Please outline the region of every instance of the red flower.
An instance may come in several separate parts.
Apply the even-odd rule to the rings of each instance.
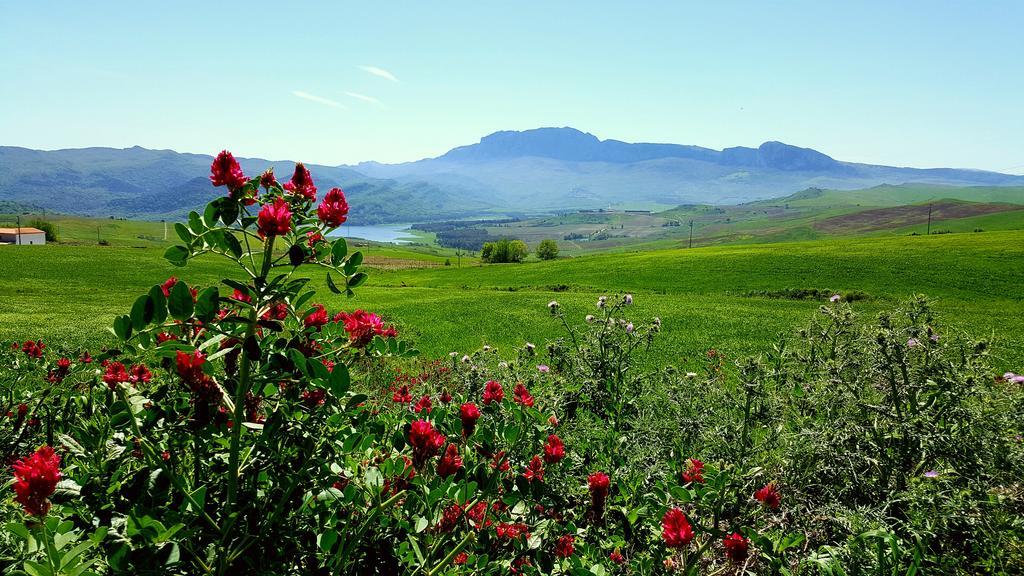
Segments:
[[[392,400],[397,403],[406,404],[410,403],[412,400],[411,394],[407,385],[403,385],[395,391],[392,397]]]
[[[84,364],[88,364],[92,363],[93,359],[88,351],[84,351],[81,356],[80,355],[79,361]]]
[[[523,383],[519,381],[516,385],[513,393],[515,402],[527,407],[533,407],[535,400]]]
[[[605,503],[609,492],[610,482],[609,476],[600,470],[589,475],[588,480],[588,485],[591,496],[593,508],[596,516],[600,518],[603,514]]]
[[[283,185],[284,190],[296,195],[301,196],[311,201],[315,201],[317,189],[313,182],[309,172],[302,163],[297,163],[291,181]]]
[[[413,461],[415,466],[418,467],[437,454],[440,449],[444,444],[446,440],[445,436],[436,430],[429,421],[420,419],[414,422],[410,426],[408,442],[413,449]]]
[[[540,456],[534,456],[526,468],[523,475],[528,481],[535,481],[543,482],[544,470]]]
[[[325,308],[322,304],[314,304],[314,311],[305,317],[303,321],[306,328],[314,328],[318,331],[329,322],[328,315]]]
[[[121,382],[129,382],[129,375],[124,365],[119,362],[109,362],[106,367],[105,374],[101,377],[111,390],[115,389],[117,384]]]
[[[288,204],[285,200],[278,198],[271,204],[265,204],[261,209],[257,216],[258,230],[261,237],[274,236],[287,234],[291,228],[291,223],[292,213]]]
[[[414,413],[419,414],[425,410],[428,415],[432,410],[432,403],[429,395],[423,395],[418,401],[414,407],[413,410]]]
[[[665,513],[662,520],[662,537],[667,547],[672,548],[680,548],[688,545],[694,536],[693,530],[684,513],[678,508],[672,508]]]
[[[571,556],[574,552],[574,536],[567,534],[559,538],[556,543],[554,552],[557,557],[564,558]]]
[[[289,311],[287,303],[280,302],[273,305],[260,317],[265,320],[286,320]]]
[[[624,564],[626,560],[620,552],[617,547],[613,552],[609,554],[609,560],[619,565]]]
[[[345,222],[349,211],[349,207],[344,194],[340,188],[332,188],[325,196],[323,201],[318,207],[317,212],[318,218],[327,226],[331,228],[336,228]]]
[[[152,374],[144,364],[137,364],[132,366],[129,370],[128,381],[133,384],[146,383],[150,382],[152,378]]]
[[[460,456],[456,445],[449,443],[443,455],[439,461],[437,467],[437,474],[442,477],[446,477],[456,474],[463,466],[463,462]]]
[[[211,173],[210,180],[214,186],[227,186],[229,191],[233,192],[243,186],[247,181],[239,164],[230,152],[223,150],[214,160],[211,166]]]
[[[467,517],[469,518],[474,527],[478,530],[488,527],[492,524],[492,521],[486,518],[488,507],[486,501],[480,501],[472,508],[466,512]]]
[[[444,389],[438,399],[444,404],[449,404],[453,399],[452,395],[448,391],[447,389]]]
[[[728,559],[737,562],[741,562],[747,558],[748,552],[749,541],[739,533],[734,533],[727,536],[723,539],[723,544],[725,549],[725,553]]]
[[[23,343],[21,348],[24,353],[31,358],[35,358],[37,359],[42,357],[45,346],[40,339],[36,341],[26,341]]]
[[[61,475],[59,468],[61,458],[48,446],[42,446],[35,453],[16,462],[12,465],[15,482],[13,487],[16,493],[15,500],[22,505],[27,514],[35,516],[45,516],[48,512],[51,505],[48,499],[54,492]]]
[[[325,403],[326,392],[322,389],[315,389],[311,391],[305,391],[301,394],[301,398],[308,408],[313,409]]]
[[[465,565],[468,560],[468,555],[464,552],[460,552],[455,556],[453,560],[453,564],[458,565]]]
[[[171,276],[161,285],[161,289],[165,297],[169,297],[171,288],[176,284],[177,284],[178,280],[175,276]]]
[[[371,342],[374,336],[391,337],[397,336],[397,331],[392,327],[385,327],[379,316],[362,310],[357,310],[350,314],[340,312],[334,316],[333,321],[342,322],[353,346],[360,348],[364,347]]]
[[[500,403],[504,397],[504,392],[501,384],[496,381],[492,380],[486,383],[483,395],[483,404],[488,405],[494,402]]]
[[[557,463],[565,457],[565,449],[562,440],[555,434],[548,435],[547,443],[544,447],[544,461],[549,464]]]
[[[462,422],[463,430],[463,435],[467,437],[473,433],[476,424],[481,415],[479,408],[473,402],[466,402],[460,408],[460,418]]]
[[[528,526],[522,523],[500,523],[495,528],[496,533],[499,538],[507,540],[513,540],[522,536],[529,537]]]
[[[267,189],[273,186],[278,185],[276,178],[273,172],[273,168],[270,168],[263,173],[260,177],[260,185]]]
[[[202,368],[205,363],[205,356],[200,350],[194,350],[191,355],[179,350],[176,355],[176,366],[178,374],[188,383],[194,383],[206,378]]]
[[[434,529],[439,532],[449,532],[454,529],[458,522],[462,517],[465,511],[463,505],[455,503],[445,509],[442,514],[442,517]]]
[[[323,236],[320,232],[315,231],[311,231],[307,233],[307,245],[311,248],[315,248],[316,244],[325,240]]]
[[[703,473],[704,463],[698,459],[690,458],[688,464],[687,468],[682,474],[682,478],[685,483],[695,482],[700,483],[704,483]]]
[[[505,457],[506,451],[502,450],[495,454],[492,459],[491,467],[498,470],[502,472],[506,472],[510,469],[510,465],[509,461]]]
[[[766,485],[754,493],[754,498],[760,502],[766,507],[772,510],[778,509],[780,505],[780,493],[773,483],[771,482]]]

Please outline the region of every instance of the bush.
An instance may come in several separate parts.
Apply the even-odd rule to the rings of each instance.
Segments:
[[[525,243],[520,240],[501,239],[495,242],[488,242],[484,244],[481,253],[481,258],[484,262],[493,263],[518,263],[523,261],[528,254],[528,249]]]
[[[559,249],[556,240],[546,239],[541,241],[536,250],[536,253],[539,259],[544,260],[552,260],[558,257]]]
[[[28,225],[43,231],[45,234],[45,240],[48,242],[57,242],[58,240],[56,230],[56,226],[51,222],[40,219],[33,219]]]

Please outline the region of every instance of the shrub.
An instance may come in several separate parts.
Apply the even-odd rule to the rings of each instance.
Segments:
[[[28,225],[43,231],[45,234],[45,240],[48,242],[57,242],[58,240],[56,230],[56,226],[51,222],[40,219],[33,219]]]
[[[558,257],[559,249],[556,240],[546,239],[541,241],[536,250],[536,253],[539,259],[544,260],[552,260]]]

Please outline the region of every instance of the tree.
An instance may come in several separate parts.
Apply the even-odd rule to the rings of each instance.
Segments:
[[[42,230],[45,234],[45,240],[48,242],[56,242],[57,240],[56,227],[51,222],[39,219],[30,221],[29,226]]]
[[[488,242],[483,245],[481,253],[481,259],[489,263],[516,263],[521,262],[527,256],[529,252],[528,248],[524,242],[519,240],[502,239],[494,242]]]
[[[540,260],[553,260],[558,256],[559,250],[558,246],[555,240],[550,239],[546,239],[541,241],[536,250],[536,254]]]

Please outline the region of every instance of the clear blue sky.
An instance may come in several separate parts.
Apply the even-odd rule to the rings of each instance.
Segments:
[[[241,155],[337,164],[371,160],[394,162],[433,156],[497,130],[569,125],[611,139],[695,144],[715,148],[775,140],[818,149],[842,160],[901,165],[970,167],[1024,173],[1024,1],[925,1],[575,2],[295,2],[277,6],[258,2],[4,2],[1,9],[5,28],[0,37],[0,144],[44,148],[135,145],[207,153],[226,147]]]

